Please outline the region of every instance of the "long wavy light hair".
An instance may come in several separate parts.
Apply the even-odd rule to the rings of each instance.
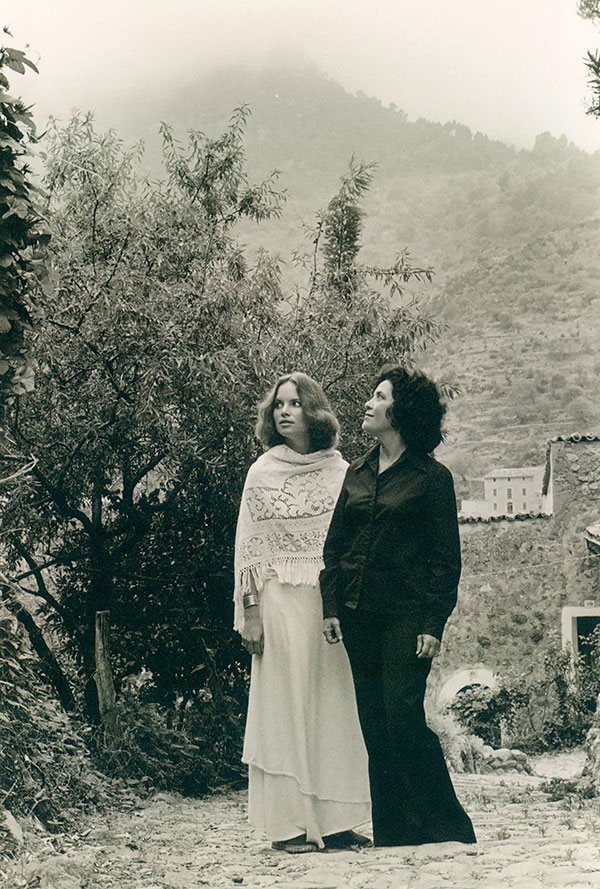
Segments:
[[[296,387],[303,410],[304,418],[308,429],[311,452],[336,447],[339,439],[339,423],[333,412],[326,396],[321,386],[304,372],[294,372],[280,377],[264,399],[258,406],[258,417],[255,429],[255,435],[262,445],[267,449],[279,444],[285,443],[285,439],[276,430],[273,417],[273,409],[280,387],[287,382],[292,382]]]

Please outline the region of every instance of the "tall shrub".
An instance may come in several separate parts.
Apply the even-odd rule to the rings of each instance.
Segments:
[[[32,390],[34,382],[33,360],[26,334],[37,312],[36,299],[40,283],[47,273],[43,248],[49,237],[41,220],[39,208],[39,193],[33,182],[27,161],[29,156],[29,143],[35,140],[35,125],[30,109],[19,99],[9,94],[10,84],[6,73],[8,69],[23,75],[27,69],[38,71],[22,50],[0,45],[0,405],[9,397]]]

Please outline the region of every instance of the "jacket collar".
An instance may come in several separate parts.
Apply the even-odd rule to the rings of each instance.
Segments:
[[[378,456],[379,445],[377,444],[366,452],[354,461],[354,468],[358,470],[362,468],[368,461],[373,460],[374,463]]]
[[[427,473],[427,456],[422,456],[407,448],[393,465],[387,469],[397,466],[405,462],[409,462],[417,468]],[[367,463],[377,471],[377,467],[379,454],[379,444],[376,444],[354,462],[353,466],[355,470],[361,470]]]

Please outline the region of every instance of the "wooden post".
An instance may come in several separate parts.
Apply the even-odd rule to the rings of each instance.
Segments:
[[[507,723],[505,719],[500,719],[500,744],[501,748],[510,748],[512,744],[512,737]]]
[[[94,676],[97,689],[100,716],[106,732],[112,739],[118,735],[117,716],[115,703],[116,698],[113,679],[109,661],[108,640],[108,627],[109,611],[98,611],[95,615],[95,664],[96,668]]]

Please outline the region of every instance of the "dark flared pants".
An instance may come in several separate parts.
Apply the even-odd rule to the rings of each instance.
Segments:
[[[345,608],[340,616],[344,642],[349,656],[355,685],[359,717],[369,757],[369,773],[371,790],[374,843],[378,846],[408,845],[452,841],[471,843],[476,841],[471,821],[456,797],[437,735],[426,725],[423,703],[431,661],[415,657],[419,621],[415,618],[375,614]]]

